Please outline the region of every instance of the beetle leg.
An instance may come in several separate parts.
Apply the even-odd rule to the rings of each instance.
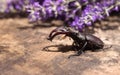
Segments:
[[[78,47],[78,45],[76,41],[75,40],[72,44],[72,48],[76,50],[77,51],[79,50],[75,47]]]
[[[72,57],[73,56],[78,56],[82,54],[83,52],[83,50],[80,50],[79,53],[68,56],[68,58]]]
[[[81,49],[76,53],[78,54],[71,55],[67,58],[70,58],[72,56],[78,56],[82,54],[83,52],[84,54],[84,49],[87,44],[87,42],[85,42],[85,43]]]
[[[84,53],[84,49],[87,44],[87,42],[85,42],[85,43],[81,49],[79,50],[77,54],[80,55],[82,51],[83,54]]]
[[[105,51],[105,49],[108,49],[112,47],[112,45],[110,45],[110,46],[105,48],[99,49]],[[98,50],[93,50],[96,51]]]

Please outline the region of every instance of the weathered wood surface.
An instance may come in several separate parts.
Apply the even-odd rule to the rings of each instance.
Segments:
[[[96,31],[95,35],[102,39],[105,43],[107,47],[113,44],[112,48],[105,49],[104,51],[94,52],[88,51],[84,54],[78,57],[74,57],[70,59],[66,59],[69,55],[74,53],[74,52],[69,45],[71,45],[72,41],[67,38],[63,40],[59,40],[58,41],[59,37],[57,37],[51,42],[47,40],[46,39],[49,33],[52,29],[57,28],[54,26],[49,27],[39,26],[31,26],[33,25],[28,23],[27,19],[16,18],[12,19],[13,18],[5,19],[1,19],[0,22],[0,75],[97,75],[119,75],[120,73],[120,20],[118,16],[113,16],[108,19],[108,21],[102,21],[101,25],[103,25],[103,29],[96,28],[95,31]],[[49,46],[53,45],[56,47],[49,47],[49,49],[53,51],[52,52],[48,51],[42,51],[43,47]]]

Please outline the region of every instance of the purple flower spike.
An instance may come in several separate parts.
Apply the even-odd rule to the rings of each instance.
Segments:
[[[76,17],[72,23],[70,23],[70,26],[75,27],[77,29],[82,30],[85,25],[88,26],[92,25],[92,23],[98,20],[104,19],[105,17],[109,16],[110,12],[113,10],[117,10],[118,11],[119,10],[120,2],[119,0],[106,0],[108,1],[104,0],[100,0],[102,1],[98,2],[86,5],[86,8],[82,11],[82,15],[81,16],[74,16]],[[79,17],[79,19],[77,18]]]
[[[43,12],[45,12],[43,7],[38,3],[40,2],[34,2],[34,3],[27,6],[26,5],[27,12],[31,13],[29,14],[29,18],[32,23],[33,22],[39,20],[41,20],[44,16],[46,13]]]
[[[110,15],[111,12],[114,11],[119,11],[120,9],[120,0],[30,0],[33,2],[28,5],[27,9],[29,13],[30,21],[46,20],[50,20],[51,18],[51,20],[56,19],[62,20],[67,24],[68,24],[72,27],[74,27],[79,30],[81,31],[85,26],[91,26],[92,24],[93,23],[98,20],[101,20],[105,18]]]

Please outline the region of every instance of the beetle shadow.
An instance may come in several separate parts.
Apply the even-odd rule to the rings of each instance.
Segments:
[[[113,11],[110,16],[111,17],[104,18],[106,19],[98,20],[91,25],[93,26],[86,26],[86,29],[88,33],[94,34],[96,32],[95,29],[101,29],[103,31],[111,30],[115,30],[119,28],[120,18],[119,20],[120,14],[120,13],[119,13],[115,11]],[[115,25],[110,25],[110,23],[113,23]],[[103,25],[103,22],[107,22],[105,23]],[[120,11],[119,10],[119,12],[120,12]],[[113,18],[112,19],[112,17],[113,17]],[[116,23],[117,23],[117,24],[116,25]]]
[[[17,18],[25,18],[29,15],[25,12],[14,12],[16,13],[12,12],[8,12],[10,13],[0,13],[0,19],[4,19],[13,18],[19,17]]]
[[[118,29],[119,26],[118,25],[114,26],[109,26],[107,23],[106,25],[100,28],[100,29],[104,31],[109,30],[114,30]]]
[[[62,45],[53,45],[47,46],[42,49],[42,51],[51,52],[60,52],[65,53],[71,51],[75,51],[76,53],[79,49],[76,48],[76,49],[71,45],[64,45],[60,44]],[[101,49],[91,49],[85,48],[84,50],[84,54],[86,51],[95,52],[106,51],[106,49],[108,49],[112,47],[113,46],[111,46]],[[48,49],[51,48],[54,47],[58,49]]]
[[[49,22],[47,23],[38,24],[40,23],[37,24],[36,22],[34,25],[34,22],[32,26],[27,26],[19,27],[17,28],[21,30],[32,29],[43,28],[56,27],[60,27],[62,25],[59,25],[53,24]]]
[[[7,49],[10,47],[8,46],[4,46],[0,45],[0,53],[7,52],[9,51]]]
[[[51,27],[56,25],[48,24],[50,25],[40,24],[35,24],[31,26],[18,27],[18,29],[22,30],[31,29],[44,28],[46,28]]]
[[[117,30],[119,27],[119,25],[115,25],[111,26],[109,24],[105,24],[105,25],[100,24],[98,25],[94,25],[84,28],[85,29],[81,32],[93,34],[97,32],[95,29],[99,29],[103,31],[112,30]],[[120,21],[118,22],[119,24],[120,22]],[[98,22],[97,21],[97,23],[98,23]]]
[[[103,20],[104,22],[108,22],[107,23],[103,25],[102,22],[103,21],[97,21],[95,22],[99,24],[94,26],[95,28],[99,28],[104,31],[109,30],[114,30],[118,29],[119,25],[120,24],[116,24],[116,23],[120,23],[120,18],[119,20],[120,14],[120,13],[119,13],[115,11],[113,11],[110,16],[112,16],[104,19]],[[114,25],[110,25],[110,23],[115,23]],[[119,10],[119,12],[120,12],[120,11]],[[113,18],[112,19],[112,17],[113,17]],[[111,18],[111,19],[110,20],[110,18]]]
[[[59,44],[61,45],[52,45],[44,47],[42,51],[53,52],[62,52],[63,53],[71,51],[76,51],[74,50],[72,45],[65,45]],[[55,50],[51,49],[49,48],[51,48],[53,47],[58,49],[53,49]]]
[[[118,29],[119,25],[109,25],[110,23],[110,22],[113,22],[113,21],[112,19],[112,21],[109,22],[110,21],[107,19],[103,20],[108,22],[108,23],[107,23],[103,25],[100,21],[99,24],[97,21],[98,25],[94,25],[95,28],[100,29],[104,31],[110,30],[114,30]],[[114,20],[114,23],[115,22],[118,23],[120,23],[120,21],[118,20]]]

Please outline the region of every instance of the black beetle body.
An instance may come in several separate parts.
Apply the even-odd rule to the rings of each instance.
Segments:
[[[86,47],[85,45],[85,49],[89,49],[92,50],[90,49],[96,50],[94,49],[99,49],[103,48],[104,44],[99,38],[90,34],[78,33],[77,35],[75,34],[74,36],[74,34],[70,36],[68,37],[70,37],[74,40],[76,45],[79,44],[77,45],[81,45],[81,42],[83,44],[87,42]]]
[[[81,53],[85,51],[84,50],[88,49],[94,51],[99,50],[97,49],[102,49],[104,46],[104,44],[102,40],[101,40],[97,37],[93,35],[89,34],[88,34],[81,32],[78,31],[73,28],[69,27],[60,27],[56,29],[51,32],[48,39],[52,41],[54,37],[60,34],[65,34],[67,36],[72,38],[74,42],[73,43],[74,48],[77,49],[78,52],[76,53],[78,54],[70,55],[69,58],[72,56],[79,56],[81,54],[83,54]]]

